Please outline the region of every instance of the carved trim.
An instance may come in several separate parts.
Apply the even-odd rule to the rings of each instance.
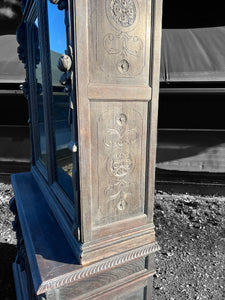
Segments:
[[[37,293],[38,295],[42,293],[46,292],[52,289],[58,288],[65,285],[73,283],[76,281],[81,280],[108,270],[109,269],[117,267],[126,263],[146,256],[159,250],[161,250],[157,242],[148,245],[128,252],[122,254],[115,257],[112,257],[106,260],[101,261],[88,266],[84,266],[83,268],[56,278],[54,279],[43,282],[39,288]]]

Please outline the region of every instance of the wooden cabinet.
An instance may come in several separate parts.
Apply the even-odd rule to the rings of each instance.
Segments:
[[[30,173],[16,174],[11,177],[16,199],[11,200],[11,207],[16,215],[16,227],[18,238],[18,256],[14,266],[14,271],[18,299],[28,299],[42,296],[51,299],[151,299],[154,253],[159,248],[155,238],[153,216],[159,77],[162,2],[157,0],[122,0],[48,1],[23,1],[24,21],[18,31],[19,52],[28,73],[24,87],[30,105],[32,152],[32,169]],[[60,42],[65,46],[66,52],[62,54]],[[68,112],[68,124],[65,116]],[[24,267],[19,269],[21,261]],[[60,21],[65,18],[65,24]]]

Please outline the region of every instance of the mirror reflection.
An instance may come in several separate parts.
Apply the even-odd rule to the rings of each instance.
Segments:
[[[43,95],[42,86],[43,82],[42,77],[42,68],[41,63],[39,58],[40,56],[40,46],[38,35],[39,37],[38,30],[39,28],[38,23],[38,19],[36,19],[34,24],[33,25],[32,29],[33,39],[34,43],[32,44],[38,43],[37,51],[33,50],[34,56],[34,61],[39,62],[36,68],[37,89],[37,96],[38,112],[38,116],[39,136],[39,146],[40,150],[39,151],[40,155],[40,159],[45,165],[47,164],[46,149],[46,140],[45,131],[44,118],[43,99]]]
[[[65,53],[65,49],[67,49],[66,34],[66,29],[64,21],[65,13],[66,12],[58,10],[57,6],[48,2],[48,9],[49,31],[50,47],[51,59],[52,81],[53,98],[55,127],[56,147],[57,171],[58,171],[57,178],[58,182],[62,187],[69,197],[69,198],[73,200],[72,178],[72,152],[68,149],[68,145],[71,140],[71,129],[70,125],[68,121],[69,107],[69,98],[68,94],[64,92],[64,88],[59,81],[63,73],[57,69],[57,64],[59,59],[61,55]]]

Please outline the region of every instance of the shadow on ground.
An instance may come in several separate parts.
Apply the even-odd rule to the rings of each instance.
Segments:
[[[0,243],[0,295],[0,299],[5,300],[16,300],[16,296],[13,277],[12,265],[15,259],[16,255],[16,247],[17,246],[4,243]]]

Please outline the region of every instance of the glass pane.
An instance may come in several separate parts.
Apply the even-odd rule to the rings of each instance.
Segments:
[[[45,130],[44,119],[43,100],[43,96],[42,83],[43,85],[42,76],[42,68],[40,60],[40,48],[39,43],[38,44],[38,49],[39,51],[33,51],[34,55],[36,55],[39,57],[34,57],[35,62],[39,62],[36,69],[37,89],[37,93],[38,113],[39,135],[39,139],[40,139],[39,143],[40,147],[40,158],[45,165],[46,165],[46,143]],[[39,42],[39,40],[37,36],[38,34],[38,21],[36,18],[34,26],[33,24],[34,44],[37,40]]]
[[[64,92],[64,88],[59,81],[59,80],[63,73],[57,69],[57,64],[59,59],[61,55],[65,53],[65,49],[67,48],[66,37],[66,28],[64,22],[64,11],[59,11],[56,5],[52,4],[48,1],[48,13],[49,27],[50,49],[51,58],[52,80],[53,99],[54,107],[55,132],[56,140],[56,150],[57,168],[58,172],[57,177],[58,182],[67,194],[71,200],[73,199],[72,176],[72,152],[68,149],[68,145],[71,139],[71,128],[68,122],[69,104],[69,99],[68,94]]]

